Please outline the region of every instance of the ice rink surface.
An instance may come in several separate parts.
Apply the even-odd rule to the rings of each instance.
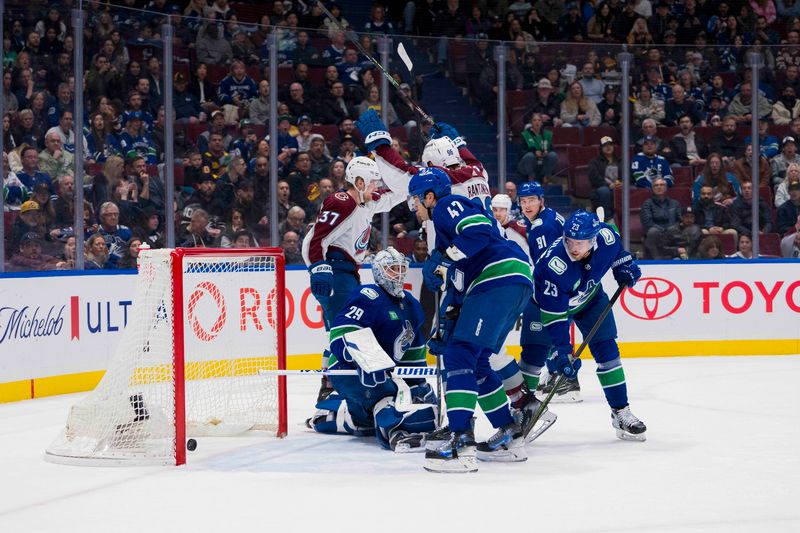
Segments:
[[[516,464],[481,463],[478,474],[440,475],[424,472],[421,454],[398,455],[379,449],[372,439],[316,435],[301,424],[310,415],[318,384],[316,378],[289,378],[289,437],[282,440],[257,436],[230,438],[200,438],[185,467],[80,467],[49,464],[42,459],[43,452],[65,421],[68,409],[80,395],[73,395],[0,405],[0,532],[224,532],[286,530],[297,531],[505,532],[518,531],[593,532],[800,531],[800,356],[774,357],[712,357],[628,359],[625,364],[632,409],[648,425],[647,443],[623,442],[615,437],[608,410],[589,362],[581,373],[584,403],[553,406],[559,421],[529,449],[529,461]],[[491,433],[488,425],[480,415],[476,435],[483,439]]]

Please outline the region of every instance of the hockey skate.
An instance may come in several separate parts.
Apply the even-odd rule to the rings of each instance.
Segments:
[[[413,433],[401,430],[392,432],[389,439],[389,444],[392,450],[396,453],[410,453],[426,451],[426,434],[422,433]]]
[[[574,379],[567,379],[563,380],[561,386],[559,387],[551,400],[551,403],[575,403],[582,402],[578,377]],[[539,387],[537,387],[536,392],[540,399],[544,399],[548,395],[555,385],[561,374],[552,374],[544,384],[540,383]]]
[[[424,434],[426,449],[433,450],[448,440],[451,432],[450,431],[449,425],[445,425],[445,426]],[[470,423],[471,430],[474,435],[474,430],[476,418],[472,416]]]
[[[549,410],[546,406],[538,419],[534,422],[534,417],[542,404],[533,393],[530,393],[526,402],[520,409],[512,411],[515,421],[520,425],[525,442],[525,444],[530,444],[551,427],[557,421],[557,415]]]
[[[612,409],[611,415],[612,421],[612,426],[615,428],[617,437],[622,440],[642,442],[646,440],[646,425],[632,413],[629,406],[618,409]]]
[[[447,439],[435,447],[427,446],[425,457],[425,470],[437,473],[466,473],[478,471],[476,459],[476,444],[474,438],[474,433],[471,431],[457,432],[448,431]]]
[[[519,462],[527,460],[527,453],[525,449],[525,438],[523,435],[521,426],[515,422],[502,427],[486,441],[477,444],[477,458],[482,461],[503,462]]]

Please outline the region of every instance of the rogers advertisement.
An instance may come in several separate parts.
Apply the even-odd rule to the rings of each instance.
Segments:
[[[748,343],[748,353],[800,353],[800,270],[796,261],[742,262],[725,261],[720,263],[642,264],[643,277],[634,289],[625,291],[614,311],[624,356],[635,356],[638,343],[656,343],[660,355],[685,355],[686,341],[716,341],[730,344],[735,341],[760,341],[755,345]],[[82,274],[65,276],[27,277],[0,277],[0,383],[105,369],[132,311],[135,274]],[[308,275],[304,268],[286,271],[287,346],[289,355],[319,354],[326,340],[319,308],[308,288]],[[422,279],[420,269],[412,269],[408,280],[417,295]],[[614,279],[609,275],[603,281],[609,295],[615,290]],[[519,331],[509,334],[508,346],[518,345]],[[362,282],[371,282],[370,270],[362,269]],[[241,320],[237,313],[228,313],[228,320]]]

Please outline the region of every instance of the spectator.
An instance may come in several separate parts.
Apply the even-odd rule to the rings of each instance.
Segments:
[[[505,193],[511,200],[511,206],[508,213],[509,215],[509,220],[512,221],[520,219],[522,215],[517,196],[517,185],[512,181],[507,181],[505,184]]]
[[[743,83],[740,87],[740,92],[731,101],[728,107],[728,114],[732,116],[738,123],[744,124],[750,123],[751,119],[750,108],[751,110],[752,88],[751,83]],[[772,104],[768,101],[766,97],[759,92],[757,96],[757,104],[760,115],[758,118],[768,118],[772,112]]]
[[[664,179],[670,188],[673,183],[673,178],[668,161],[663,157],[656,154],[657,138],[649,135],[643,138],[643,144],[642,151],[635,156],[631,164],[631,179],[636,187],[645,188],[650,188],[655,179],[660,178]]]
[[[363,114],[370,109],[374,109],[379,115],[381,112],[381,102],[379,88],[375,83],[368,88],[368,92],[366,98],[358,105],[356,109],[359,115]],[[391,102],[387,102],[387,125],[399,125],[399,118],[395,109]]]
[[[557,20],[557,30],[559,35],[564,37],[569,41],[581,42],[588,38],[587,26],[579,11],[577,2],[571,2],[567,7],[567,11]]]
[[[780,247],[782,258],[800,258],[800,230],[797,229],[800,227],[800,219],[799,217],[796,224],[794,233],[790,233],[781,240]]]
[[[121,257],[127,242],[132,236],[132,232],[128,226],[118,224],[120,216],[120,209],[114,202],[110,201],[101,205],[98,218],[100,223],[96,233],[102,236],[109,252],[108,260],[115,264]]]
[[[154,165],[158,163],[158,156],[154,141],[145,131],[143,127],[143,114],[139,111],[134,111],[128,115],[125,129],[118,139],[115,148],[125,159],[131,158],[140,157],[144,160],[146,164]]]
[[[753,149],[751,144],[747,144],[743,156],[733,162],[730,168],[731,171],[738,182],[749,181],[752,179],[752,161]],[[771,181],[771,173],[770,162],[763,156],[759,158],[759,173],[760,177],[759,182],[761,186],[769,186]]]
[[[329,93],[329,97],[322,101],[319,111],[320,117],[323,124],[337,124],[344,119],[352,119],[356,114],[355,109],[344,99],[344,84],[337,80],[332,83]]]
[[[42,238],[38,233],[32,232],[28,232],[22,236],[19,243],[18,252],[10,258],[9,263],[13,270],[20,271],[37,271],[54,269],[59,259],[46,255],[42,254]]]
[[[332,158],[326,154],[326,147],[324,138],[318,134],[313,134],[310,139],[310,144],[307,152],[311,160],[311,174],[315,176],[319,179],[327,176],[329,168]]]
[[[279,224],[279,234],[282,238],[286,232],[291,231],[295,233],[302,240],[305,236],[307,232],[306,215],[305,211],[300,206],[295,206],[289,209],[287,217],[284,221]]]
[[[34,233],[40,237],[40,239],[44,239],[46,232],[46,228],[43,222],[43,217],[41,208],[41,204],[34,200],[28,200],[22,204],[19,211],[19,215],[15,220],[11,230],[10,250],[15,250],[19,249],[23,237],[30,233]]]
[[[72,154],[63,149],[60,136],[57,132],[49,132],[45,137],[45,149],[38,153],[38,164],[40,169],[49,176],[58,176],[66,174],[73,175],[74,169],[74,159]]]
[[[652,138],[656,144],[656,153],[660,154],[669,152],[669,148],[665,142],[661,138],[657,136],[657,121],[651,118],[647,118],[642,121],[641,130],[641,137],[636,140],[635,147],[636,151],[643,151],[644,139],[648,137]]]
[[[286,103],[292,116],[299,117],[304,116],[310,120],[312,116],[317,117],[317,112],[315,103],[305,97],[303,85],[299,83],[295,82],[290,84],[289,91],[289,97]]]
[[[85,245],[85,257],[84,268],[87,270],[93,270],[112,269],[116,268],[114,261],[112,261],[104,236],[96,232],[90,236]]]
[[[176,119],[179,124],[195,124],[201,121],[205,121],[205,114],[199,101],[195,95],[188,89],[188,81],[183,73],[179,72],[174,75],[174,106]]]
[[[74,177],[67,175],[62,175],[57,180],[57,198],[51,202],[51,208],[53,211],[53,223],[56,228],[72,227],[75,215],[74,210]],[[60,231],[59,228],[53,231]]]
[[[248,115],[253,124],[258,125],[266,125],[269,117],[270,85],[268,80],[261,80],[258,84],[258,93],[256,97],[250,100],[248,108]]]
[[[714,197],[714,201],[727,207],[731,205],[736,197],[740,192],[740,183],[731,172],[726,171],[722,163],[722,160],[718,153],[711,153],[707,160],[702,173],[694,180],[692,197],[694,203],[700,199],[700,191],[702,187],[708,186],[713,189]]]
[[[222,134],[218,132],[212,132],[208,138],[208,149],[202,154],[203,158],[203,163],[210,168],[212,177],[216,180],[224,173],[226,167],[229,163],[230,156],[228,152],[224,150],[224,143]]]
[[[235,241],[243,233],[247,234],[254,245],[258,243],[258,239],[251,229],[246,225],[245,218],[245,214],[242,209],[234,207],[230,211],[229,219],[227,223],[225,231],[221,234],[220,245],[223,248],[230,248],[234,247]]]
[[[222,216],[231,203],[224,204],[224,195],[216,195],[216,181],[206,165],[204,168],[205,172],[200,176],[195,192],[186,200],[186,206],[194,206],[205,211],[209,216],[218,217]]]
[[[105,96],[116,98],[121,98],[124,93],[123,83],[121,74],[110,61],[108,56],[104,54],[96,54],[93,64],[86,77],[86,93],[91,101],[98,97]],[[114,47],[110,40],[108,42]]]
[[[709,151],[718,153],[722,158],[725,166],[731,165],[743,152],[742,148],[744,144],[737,132],[737,125],[734,117],[723,117],[720,130],[715,131],[711,139],[710,144]]]
[[[626,40],[629,45],[636,46],[651,46],[655,44],[653,37],[650,33],[648,28],[646,18],[639,17],[635,21],[628,35]],[[645,0],[641,0],[640,3],[647,3],[649,7],[649,1]]]
[[[703,236],[701,230],[696,223],[696,219],[694,211],[692,207],[686,206],[681,209],[679,222],[668,227],[664,233],[661,250],[665,255],[667,259],[677,259],[686,260],[694,256],[698,245]]]
[[[641,206],[640,217],[644,232],[644,246],[651,258],[656,259],[669,258],[664,250],[665,238],[665,233],[668,227],[678,223],[680,219],[681,204],[667,196],[667,189],[668,185],[665,179],[659,177],[653,180],[651,197],[646,200]]]
[[[665,115],[664,124],[670,126],[676,126],[680,117],[687,115],[691,118],[692,123],[706,126],[703,117],[697,106],[693,101],[687,98],[683,87],[677,83],[672,86],[672,98],[667,101],[665,107]]]
[[[238,209],[243,213],[246,226],[252,229],[260,238],[268,235],[270,221],[267,209],[267,204],[255,201],[255,186],[251,180],[241,180],[236,190],[236,198],[233,206]]]
[[[278,145],[277,150],[280,158],[284,156],[284,167],[290,166],[291,162],[296,156],[299,150],[299,146],[297,140],[291,133],[291,116],[287,115],[280,115],[278,118]]]
[[[772,176],[772,185],[777,186],[785,177],[788,166],[792,163],[796,163],[800,164],[800,154],[797,153],[796,141],[794,137],[786,136],[781,143],[781,153],[772,158],[770,165]]]
[[[216,65],[228,65],[234,56],[230,42],[222,36],[219,27],[215,21],[209,21],[205,27],[199,31],[195,46],[197,59],[201,63]]]
[[[138,237],[134,236],[127,243],[122,256],[116,267],[122,269],[130,269],[132,270],[137,268],[137,264],[139,253],[139,249],[143,241]]]
[[[277,186],[278,214],[278,223],[283,222],[287,218],[289,210],[296,205],[290,199],[290,184],[285,180],[279,180]]]
[[[142,243],[146,243],[153,249],[165,248],[164,230],[159,216],[157,212],[151,208],[145,208],[139,218],[134,234],[139,238]]]
[[[714,260],[723,259],[722,246],[721,240],[716,235],[707,235],[700,243],[697,250],[697,259],[704,260]]]
[[[636,100],[633,104],[633,113],[634,121],[641,124],[643,128],[645,119],[651,119],[659,124],[663,122],[665,116],[664,105],[664,101],[659,98],[653,98],[653,94],[650,90],[650,86],[644,82],[639,89],[639,94]]]
[[[559,127],[562,123],[560,116],[560,105],[557,97],[553,92],[553,86],[548,78],[541,78],[536,86],[536,90],[528,107],[529,112],[534,113],[539,113],[545,126],[550,126]]]
[[[615,214],[613,204],[613,191],[622,186],[620,168],[621,162],[615,154],[615,144],[610,136],[601,137],[599,155],[589,163],[587,171],[589,180],[593,188],[591,199],[593,207],[596,211],[598,207],[603,207],[606,220],[612,220]]]
[[[214,228],[208,229],[209,221],[209,214],[202,209],[197,209],[192,212],[189,223],[184,230],[179,240],[179,246],[186,248],[195,248],[193,247],[203,248],[214,247],[216,244],[216,238],[219,234],[221,230]]]
[[[732,226],[739,233],[750,233],[752,217],[753,187],[752,182],[745,182],[741,184],[741,194],[732,202],[728,208]],[[762,233],[771,233],[773,225],[770,208],[764,199],[759,196],[759,231]]]
[[[598,110],[601,116],[601,124],[607,126],[616,128],[619,126],[621,118],[621,105],[618,100],[617,87],[610,85],[606,85],[603,94],[603,98],[598,105]]]
[[[794,183],[800,183],[800,165],[793,163],[787,167],[786,175],[783,181],[781,181],[775,189],[774,205],[780,207],[785,202],[789,200],[788,187]],[[766,183],[761,185],[767,185]]]
[[[230,125],[234,125],[238,124],[240,116],[246,113],[246,108],[251,99],[256,98],[258,94],[258,88],[255,82],[246,72],[245,64],[239,59],[232,61],[229,74],[221,80],[218,90],[218,100],[224,111],[225,124]]]
[[[36,125],[33,113],[31,109],[22,109],[19,113],[18,117],[19,123],[14,131],[13,135],[23,143],[26,143],[34,148],[38,147],[43,140],[43,131]]]
[[[560,117],[562,121],[563,125],[579,127],[588,126],[596,126],[600,124],[601,119],[600,114],[595,103],[583,94],[583,86],[576,81],[570,84],[568,93],[564,101],[561,105],[561,112]]]
[[[393,24],[385,19],[385,9],[383,4],[379,3],[375,3],[372,7],[370,19],[364,26],[364,32],[371,33],[394,34]]]
[[[583,90],[585,97],[598,105],[602,101],[605,88],[605,83],[595,77],[595,65],[592,61],[584,63],[581,73],[581,77],[579,82]]]
[[[788,124],[794,119],[800,117],[800,100],[797,100],[795,88],[791,86],[787,86],[782,90],[781,97],[774,105],[772,111],[772,120],[775,125],[784,125]]]
[[[678,120],[678,124],[680,131],[670,140],[669,145],[670,163],[682,166],[700,167],[706,164],[706,158],[708,155],[708,149],[705,141],[702,136],[696,134],[692,120],[689,115],[683,115]]]
[[[779,142],[777,137],[769,133],[769,120],[762,118],[758,120],[759,143],[761,155],[769,159],[775,157],[779,152]],[[752,142],[751,136],[747,135],[744,140],[745,144]]]
[[[794,226],[795,222],[800,214],[800,183],[794,182],[788,186],[789,199],[777,208],[776,217],[777,232],[782,235],[784,234]]]
[[[708,185],[705,185],[700,188],[699,199],[695,201],[692,207],[695,217],[695,221],[700,228],[703,234],[717,234],[728,233],[736,235],[736,230],[731,227],[730,219],[726,208],[721,204],[714,201],[714,188]]]
[[[39,154],[34,146],[23,145],[21,149],[21,159],[22,169],[16,173],[17,177],[28,190],[33,190],[34,186],[39,183],[45,183],[50,191],[54,193],[51,177],[47,173],[43,172],[39,168]]]
[[[76,237],[72,234],[65,238],[62,253],[58,256],[55,268],[58,270],[71,270],[75,269]]]
[[[225,125],[225,119],[224,112],[218,109],[211,112],[211,120],[208,130],[201,133],[197,140],[197,149],[201,154],[207,152],[209,149],[209,138],[214,133],[219,133],[222,137],[222,146],[223,150],[233,142],[233,137],[229,134]]]
[[[97,111],[90,115],[89,122],[89,128],[85,132],[85,139],[87,151],[85,155],[87,159],[99,164],[105,163],[107,159],[112,153],[113,137],[108,133],[105,116],[101,112]]]
[[[284,233],[281,238],[281,248],[283,249],[286,265],[303,265],[304,261],[299,249],[300,239],[298,234],[290,230]]]
[[[531,118],[531,123],[522,133],[522,147],[525,151],[518,164],[518,171],[530,181],[539,181],[543,183],[548,183],[555,169],[558,159],[557,155],[552,148],[552,132],[544,129],[542,115],[534,113]]]
[[[614,13],[612,13],[610,6],[608,2],[603,2],[598,4],[594,16],[588,21],[587,32],[588,38],[595,41],[604,41],[608,42],[614,40],[613,31],[613,27]]]

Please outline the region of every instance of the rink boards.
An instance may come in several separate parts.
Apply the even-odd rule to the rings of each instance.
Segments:
[[[647,262],[642,264],[643,277],[634,289],[625,291],[615,309],[621,351],[624,357],[690,356],[697,355],[767,355],[800,353],[800,263],[788,260],[752,261],[725,261],[711,263],[689,262]],[[95,386],[114,351],[131,312],[135,280],[135,273],[98,272],[88,273],[67,272],[40,274],[6,274],[0,278],[0,402],[89,390]],[[319,308],[308,287],[308,275],[304,267],[291,267],[286,276],[288,368],[319,368],[321,347],[327,342]],[[239,302],[230,302],[221,327],[217,322],[220,317],[208,317],[218,328],[237,327],[239,319],[235,311]],[[418,294],[421,284],[421,270],[413,267],[407,280],[413,293]],[[510,353],[519,354],[519,329],[511,333],[506,344]],[[606,292],[612,293],[616,284],[610,275],[603,280]],[[361,269],[362,282],[372,281],[369,269]]]

